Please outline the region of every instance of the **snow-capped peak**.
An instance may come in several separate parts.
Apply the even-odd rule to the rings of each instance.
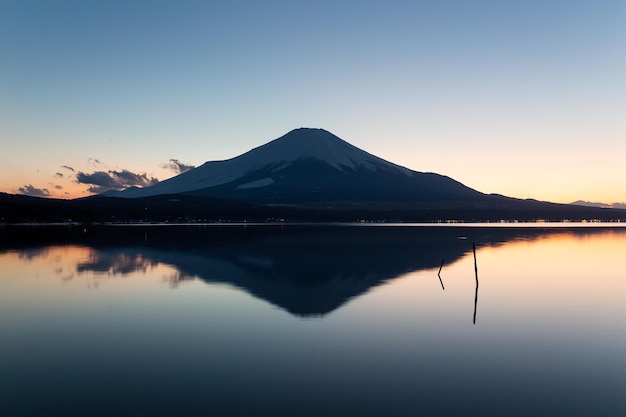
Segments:
[[[253,166],[259,167],[278,162],[290,163],[302,158],[314,158],[319,159],[341,171],[347,168],[355,170],[360,167],[375,170],[377,165],[401,170],[410,176],[411,171],[370,154],[352,145],[329,132],[323,129],[301,128],[292,131],[281,137],[254,149],[238,157],[244,159]]]

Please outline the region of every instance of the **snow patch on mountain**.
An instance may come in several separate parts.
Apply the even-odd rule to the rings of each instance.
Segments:
[[[149,187],[122,191],[120,197],[143,197],[164,194],[172,194],[197,190],[231,182],[241,177],[248,172],[248,168],[244,161],[238,161],[235,158],[230,160],[208,162],[199,167]]]
[[[239,185],[236,189],[238,190],[254,188],[259,188],[268,186],[274,184],[274,180],[271,178],[265,178],[257,180],[254,181]]]

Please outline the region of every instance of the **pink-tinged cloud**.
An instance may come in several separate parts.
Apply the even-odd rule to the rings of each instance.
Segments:
[[[90,185],[88,191],[95,193],[99,193],[111,190],[119,190],[131,187],[143,187],[155,184],[160,181],[154,177],[150,177],[145,173],[134,173],[128,170],[124,169],[120,171],[98,171],[91,173],[78,172],[76,175],[78,183]]]
[[[50,196],[50,191],[46,188],[37,188],[32,185],[33,184],[28,184],[18,189],[20,193],[26,195],[36,197],[46,197]]]

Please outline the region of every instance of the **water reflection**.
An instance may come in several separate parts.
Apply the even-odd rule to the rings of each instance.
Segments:
[[[342,416],[480,415],[485,416],[624,416],[626,410],[625,318],[626,262],[623,256],[626,230],[513,230],[465,228],[225,228],[117,227],[74,230],[0,229],[0,415],[82,416],[86,415]],[[292,319],[296,317],[325,316],[317,320]],[[477,270],[480,278],[480,307],[478,303]],[[473,258],[472,243],[476,243],[476,264]]]
[[[602,231],[591,229],[517,229],[353,227],[205,227],[95,227],[77,232],[71,229],[48,229],[42,234],[41,229],[3,230],[2,250],[17,250],[21,259],[28,260],[48,255],[52,246],[78,244],[89,250],[81,257],[70,258],[74,265],[66,265],[57,272],[66,271],[63,279],[70,279],[76,274],[92,273],[96,276],[111,276],[150,272],[159,265],[170,265],[173,269],[165,279],[174,288],[186,281],[198,279],[210,284],[223,283],[239,288],[296,316],[323,316],[339,308],[347,302],[392,279],[414,271],[436,269],[441,288],[446,290],[440,273],[446,261],[446,269],[471,252],[473,243],[482,247],[494,247],[506,242],[524,242],[554,236],[589,236]],[[475,262],[473,271],[467,271],[468,279],[475,275],[474,313],[473,320],[475,324],[478,299],[478,270]]]
[[[155,266],[159,262],[144,258],[141,253],[112,253],[104,251],[95,251],[90,254],[89,260],[77,263],[76,268],[78,273],[89,271],[94,273],[117,274],[128,274],[134,272],[145,272],[151,267]]]

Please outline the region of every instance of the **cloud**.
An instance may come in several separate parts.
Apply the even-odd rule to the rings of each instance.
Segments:
[[[148,177],[146,173],[134,173],[128,170],[124,169],[120,171],[98,171],[91,173],[78,172],[76,175],[78,183],[91,185],[88,190],[93,193],[99,193],[111,190],[119,190],[133,186],[142,187],[149,186],[157,183],[160,181],[153,177]]]
[[[77,173],[77,181],[80,183],[89,184],[106,187],[115,188],[118,184],[113,177],[110,176],[108,172],[100,171],[89,174],[80,172]]]
[[[72,172],[75,172],[75,169],[71,167],[66,165],[62,165],[61,168],[63,168]]]
[[[195,166],[194,165],[190,165],[183,163],[177,159],[171,159],[166,163],[164,163],[160,165],[162,168],[171,170],[178,174],[183,173],[190,170],[195,168]]]
[[[98,165],[102,163],[97,159],[93,158],[92,158],[88,158],[88,163],[89,163],[93,165]]]
[[[46,188],[42,188],[40,189],[35,187],[30,184],[28,184],[18,189],[20,193],[31,196],[36,197],[46,197],[50,195],[50,191]]]
[[[54,177],[56,178],[60,178],[60,179],[64,178],[64,175],[62,174],[63,173],[57,172]]]
[[[64,188],[60,185],[55,185],[54,188],[60,190]]]

